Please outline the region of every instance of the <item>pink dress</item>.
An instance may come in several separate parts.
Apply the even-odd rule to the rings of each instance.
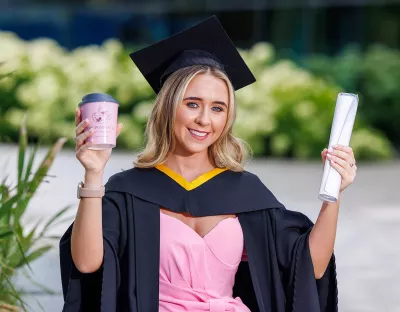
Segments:
[[[202,237],[191,228],[178,219],[160,212],[160,253],[159,296],[159,312],[177,312],[184,311],[199,312],[203,311],[214,312],[251,312],[239,298],[232,298],[232,290],[236,273],[243,254],[243,234],[238,218],[228,218],[218,223],[209,233]]]

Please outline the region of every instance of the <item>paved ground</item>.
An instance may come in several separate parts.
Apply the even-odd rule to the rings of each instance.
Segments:
[[[382,164],[360,163],[356,183],[348,189],[343,196],[335,251],[337,259],[340,311],[347,312],[363,311],[368,312],[391,312],[400,311],[400,245],[396,238],[400,238],[400,205],[398,201],[399,192],[400,161]],[[246,168],[250,171],[257,173],[263,181],[289,209],[298,210],[308,215],[312,220],[316,220],[321,204],[317,197],[322,171],[321,163],[295,162],[288,162],[267,159],[254,161]],[[56,159],[50,173],[57,176],[39,187],[37,196],[32,201],[25,219],[27,225],[34,224],[38,219],[48,217],[58,210],[70,204],[74,207],[70,214],[75,213],[78,202],[75,196],[77,182],[83,178],[83,171],[73,151],[63,151]],[[61,291],[57,248],[44,258],[37,261],[33,265],[36,280],[43,283],[49,288],[57,292]],[[31,311],[41,311],[36,302],[40,302],[46,312],[61,311],[62,299],[60,295],[52,296],[41,294],[37,288],[23,278],[19,278],[19,284],[29,292],[28,300],[32,307]],[[16,169],[15,159],[17,150],[14,146],[0,145],[0,178],[9,173],[15,177]],[[130,168],[134,154],[114,152],[106,168],[105,179],[122,169]],[[54,233],[60,234],[65,230],[67,225],[63,225],[54,229]],[[41,156],[45,151],[41,150]]]

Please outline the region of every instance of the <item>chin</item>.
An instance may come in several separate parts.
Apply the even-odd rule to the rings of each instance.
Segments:
[[[192,155],[202,153],[206,153],[208,152],[209,144],[194,144],[190,142],[191,143],[185,144],[179,144],[179,147],[175,149],[177,150],[175,151],[179,151],[180,154],[189,156]]]
[[[186,153],[190,155],[195,154],[203,153],[208,152],[208,147],[210,146],[184,146],[182,150],[186,152]]]

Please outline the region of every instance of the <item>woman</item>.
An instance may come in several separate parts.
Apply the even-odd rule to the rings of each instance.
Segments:
[[[223,312],[274,311],[337,311],[337,292],[335,266],[333,252],[339,203],[323,204],[316,225],[300,213],[287,210],[260,181],[256,176],[242,169],[246,154],[243,143],[232,135],[232,128],[235,117],[234,91],[251,83],[255,80],[214,16],[182,33],[130,55],[158,95],[146,129],[147,145],[136,161],[135,168],[113,175],[105,186],[104,197],[101,188],[104,168],[112,150],[91,152],[84,140],[92,134],[83,130],[87,125],[80,117],[79,109],[76,115],[77,157],[86,170],[84,188],[99,192],[97,197],[81,198],[74,224],[67,230],[60,243],[61,270],[65,303],[63,311],[194,311]],[[350,147],[339,146],[328,154],[326,148],[322,153],[323,162],[327,156],[332,165],[342,176],[341,192],[354,180],[356,170],[354,156]],[[117,134],[122,130],[119,124]]]

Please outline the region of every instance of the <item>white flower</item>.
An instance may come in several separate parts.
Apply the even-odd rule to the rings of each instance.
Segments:
[[[316,114],[316,109],[315,104],[310,101],[301,101],[293,107],[293,109],[295,113],[295,115],[301,119],[306,120],[310,120],[314,119],[311,117]]]
[[[52,104],[57,103],[58,100],[61,93],[61,89],[62,87],[56,76],[51,72],[44,72],[39,75],[35,76],[33,80],[27,83],[20,85],[16,92],[17,99],[27,107],[45,107],[50,109]]]
[[[21,60],[26,54],[26,43],[13,33],[11,32],[0,32],[0,62],[4,62],[0,70],[5,73],[10,72],[17,70],[20,66]]]
[[[53,40],[45,38],[41,38],[32,41],[27,44],[27,51],[26,56],[28,65],[33,72],[39,72],[49,67],[59,67],[64,66],[66,60],[65,55],[65,51]]]
[[[118,56],[122,51],[123,53],[123,46],[121,42],[119,40],[115,39],[109,39],[105,41],[104,41],[102,45],[102,47],[106,53],[113,57],[114,58]]]
[[[265,63],[272,60],[274,58],[275,54],[274,47],[273,49],[272,45],[265,42],[260,42],[253,45],[249,52],[250,56],[248,57],[256,59],[254,60],[261,63]]]

